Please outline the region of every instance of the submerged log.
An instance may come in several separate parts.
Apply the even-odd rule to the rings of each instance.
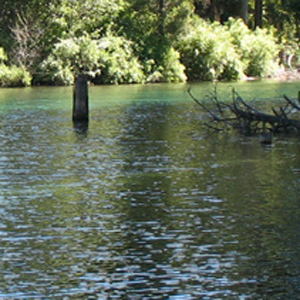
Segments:
[[[240,132],[247,135],[260,134],[262,138],[263,143],[271,143],[272,135],[279,133],[300,132],[300,107],[297,103],[284,95],[285,105],[272,109],[273,114],[262,112],[243,100],[241,96],[233,89],[233,93],[232,103],[219,101],[216,90],[206,101],[200,101],[194,97],[190,89],[188,91],[190,97],[208,114],[208,121],[203,123],[208,127],[217,131],[223,131],[233,127]]]
[[[81,73],[76,77],[73,96],[73,122],[84,122],[88,123],[89,119],[89,115],[88,94],[88,85],[86,76],[82,73]]]

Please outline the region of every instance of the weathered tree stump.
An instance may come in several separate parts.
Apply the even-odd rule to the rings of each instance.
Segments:
[[[75,82],[73,98],[73,122],[79,122],[88,123],[89,119],[89,115],[88,94],[88,84],[87,79],[85,74],[81,73],[77,75]]]

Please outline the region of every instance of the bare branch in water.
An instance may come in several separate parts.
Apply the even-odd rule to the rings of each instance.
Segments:
[[[248,103],[233,89],[232,93],[233,97],[231,103],[226,103],[219,100],[216,88],[213,94],[206,98],[205,101],[201,101],[192,94],[191,88],[189,88],[188,93],[193,100],[206,112],[210,121],[204,123],[205,126],[216,131],[224,131],[233,128],[244,134],[249,134],[264,133],[267,131],[274,133],[300,132],[300,122],[299,118],[300,106],[294,101],[284,95],[285,105],[278,108],[277,109],[273,108],[271,110],[273,114],[262,112]]]

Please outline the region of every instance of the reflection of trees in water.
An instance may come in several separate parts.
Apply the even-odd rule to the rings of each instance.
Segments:
[[[128,136],[123,139],[121,143],[124,149],[126,164],[125,173],[127,177],[124,186],[123,200],[127,202],[127,211],[126,216],[128,224],[125,235],[129,237],[128,244],[128,250],[131,255],[129,260],[132,264],[137,262],[143,271],[149,271],[153,279],[151,284],[161,284],[161,280],[178,282],[177,289],[180,289],[181,281],[185,278],[183,286],[192,284],[197,277],[208,275],[207,270],[211,268],[210,274],[218,273],[218,267],[225,262],[219,262],[219,254],[214,260],[210,257],[212,252],[217,251],[219,241],[215,232],[220,231],[221,222],[216,218],[222,201],[207,195],[204,182],[202,168],[207,162],[203,162],[204,151],[197,152],[197,142],[185,143],[191,140],[187,134],[190,128],[187,124],[180,122],[180,127],[173,125],[178,122],[178,118],[185,119],[177,110],[171,107],[164,107],[163,113],[159,108],[159,115],[147,117],[148,109],[143,112],[133,110],[133,118],[129,121],[130,127]],[[203,280],[207,286],[211,280]],[[141,114],[141,118],[137,121],[136,116]],[[163,115],[165,120],[160,119]],[[205,192],[201,189],[205,187]]]

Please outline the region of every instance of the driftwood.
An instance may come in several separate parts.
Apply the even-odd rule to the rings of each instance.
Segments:
[[[226,102],[220,101],[216,90],[202,101],[198,100],[192,93],[190,88],[188,92],[190,96],[207,114],[208,120],[203,122],[208,127],[216,131],[224,131],[233,128],[246,135],[260,134],[269,139],[269,134],[287,133],[294,132],[300,133],[300,104],[293,100],[284,95],[284,105],[271,108],[271,113],[266,113],[259,110],[252,104],[245,102],[239,94],[233,89],[231,102]]]

